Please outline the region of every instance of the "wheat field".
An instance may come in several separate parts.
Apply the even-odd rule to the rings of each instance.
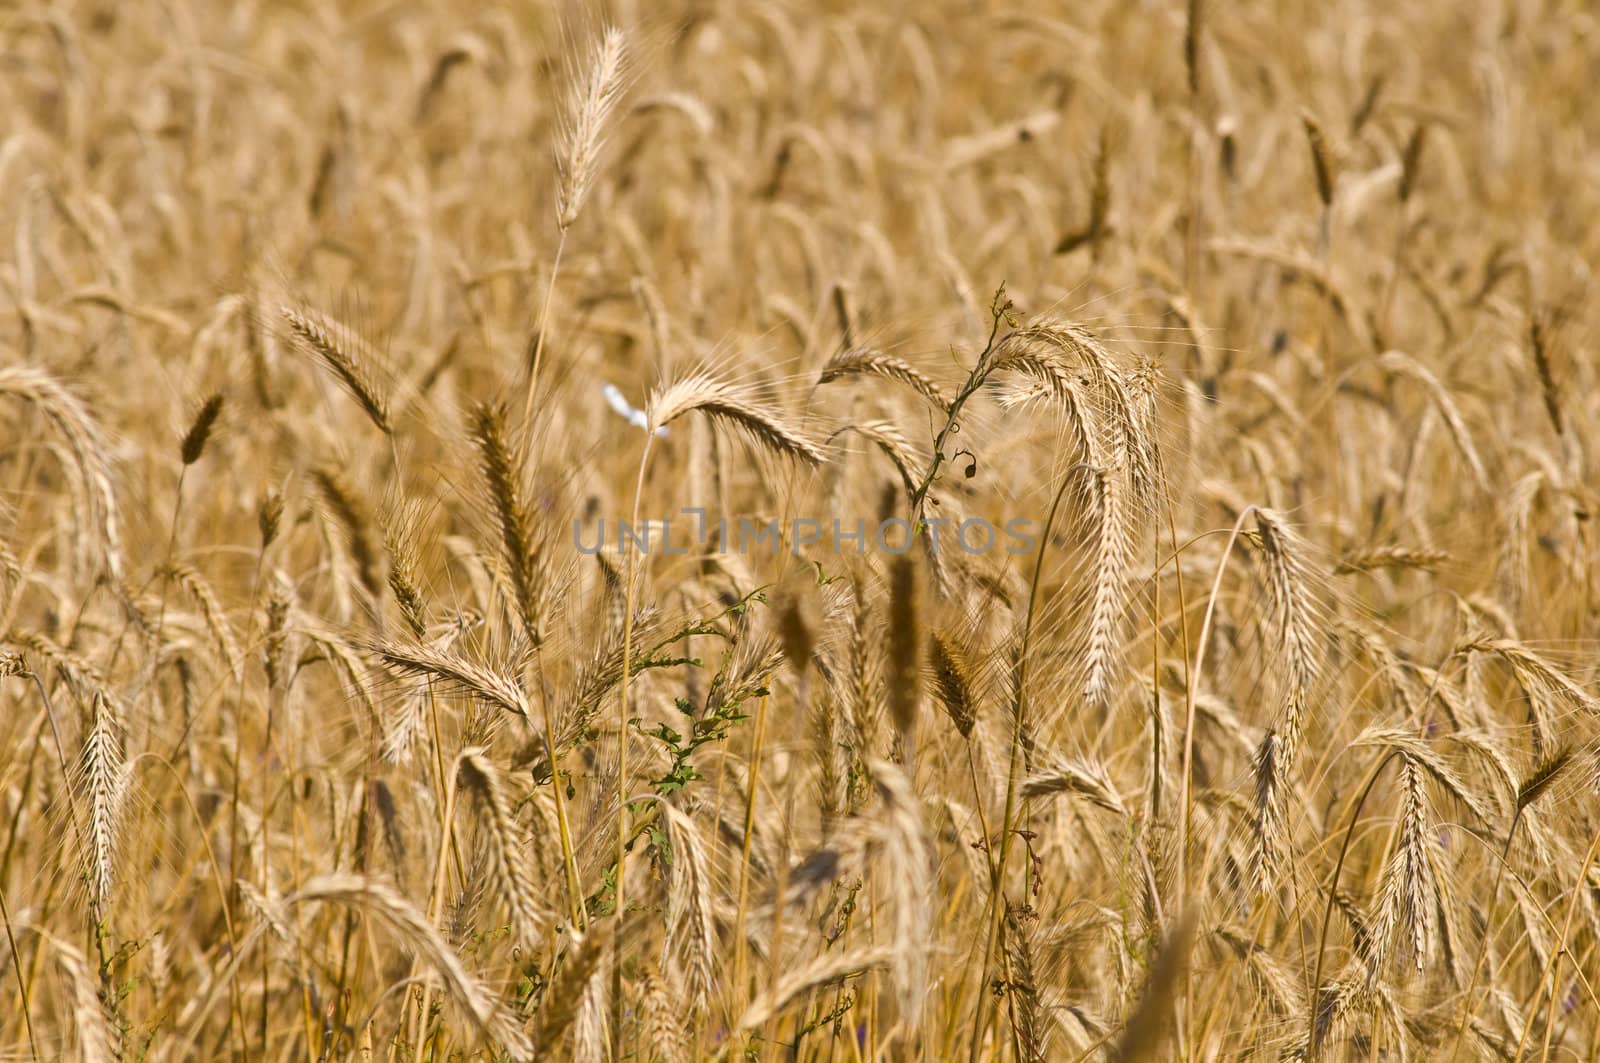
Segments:
[[[26,1060],[1086,1061],[1090,1060],[1600,1060],[1600,547],[1596,535],[1600,16],[1586,0],[976,3],[134,3],[83,0],[0,11],[0,845],[0,1058]]]

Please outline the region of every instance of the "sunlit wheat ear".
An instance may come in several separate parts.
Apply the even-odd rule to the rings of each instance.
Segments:
[[[693,411],[701,411],[715,419],[741,428],[763,447],[811,466],[822,465],[827,456],[823,447],[777,409],[754,398],[748,388],[726,382],[706,373],[697,373],[659,388],[652,394],[648,407],[648,422],[652,432]]]
[[[539,589],[535,570],[534,541],[529,515],[525,506],[505,427],[504,411],[496,407],[481,404],[473,414],[473,437],[479,452],[480,467],[498,523],[503,556],[515,593],[524,631],[535,648],[543,644],[539,621]]]
[[[897,381],[910,387],[940,410],[948,410],[951,400],[931,379],[902,359],[874,349],[852,349],[837,355],[825,365],[817,382],[824,384],[850,376],[869,375]]]
[[[111,464],[101,430],[83,403],[52,376],[40,369],[24,366],[0,367],[0,395],[10,395],[35,407],[48,419],[62,437],[77,469],[77,480],[84,488],[83,510],[93,515],[93,522],[102,539],[100,545],[106,569],[115,581],[123,577],[123,564],[119,510],[112,484]]]
[[[592,49],[586,69],[575,72],[570,97],[563,113],[556,162],[559,178],[556,204],[558,225],[564,232],[578,219],[597,174],[610,118],[630,79],[626,34],[619,28],[607,27]]]
[[[1450,796],[1471,811],[1480,825],[1487,826],[1492,822],[1492,812],[1474,789],[1468,786],[1457,771],[1430,745],[1414,732],[1375,726],[1365,730],[1349,742],[1352,748],[1366,747],[1397,750],[1403,753],[1411,763],[1421,768]]]
[[[333,874],[315,877],[284,902],[290,907],[314,902],[333,903],[360,909],[388,927],[411,953],[427,964],[442,981],[450,998],[471,1017],[478,1029],[518,1061],[532,1059],[536,1052],[515,1016],[495,998],[489,987],[467,971],[459,955],[452,949],[423,913],[384,883],[351,874]]]
[[[666,944],[674,950],[686,973],[686,998],[695,1011],[703,1011],[715,986],[714,960],[718,950],[714,921],[710,858],[698,828],[688,816],[664,803],[662,808],[667,826],[671,850]]]
[[[311,354],[339,381],[375,426],[386,435],[393,434],[387,396],[374,377],[373,366],[377,359],[369,344],[352,328],[310,308],[281,306],[280,313],[296,346]]]
[[[511,915],[511,928],[517,943],[530,952],[540,947],[547,921],[538,903],[533,872],[528,856],[529,839],[515,818],[498,772],[482,748],[470,748],[459,754],[456,761],[457,778],[465,792],[470,795],[478,812],[482,835],[487,836],[491,888],[505,902]]]
[[[91,696],[90,720],[79,761],[76,784],[82,795],[81,805],[88,821],[84,824],[84,857],[91,909],[97,919],[105,918],[111,902],[118,848],[130,774],[129,766],[124,761],[122,725],[115,705],[106,694],[97,689]]]
[[[1417,971],[1423,969],[1427,955],[1435,890],[1432,867],[1428,854],[1429,815],[1422,767],[1408,755],[1402,755],[1400,776],[1401,794],[1401,827],[1395,849],[1384,869],[1377,909],[1372,921],[1371,947],[1363,959],[1368,987],[1377,985],[1397,939],[1403,940],[1412,952]]]
[[[366,648],[386,670],[397,676],[437,680],[451,693],[478,697],[507,712],[525,719],[529,716],[526,694],[514,679],[453,652],[418,643],[383,640],[368,644]]]
[[[1255,788],[1254,809],[1255,848],[1253,854],[1252,874],[1254,890],[1260,894],[1268,893],[1272,887],[1281,856],[1284,818],[1282,804],[1282,792],[1287,776],[1280,766],[1280,741],[1277,735],[1269,731],[1258,747],[1253,764]]]
[[[924,463],[922,459],[914,458],[911,445],[894,421],[875,420],[854,423],[842,427],[835,432],[834,439],[848,432],[859,435],[870,441],[891,461],[900,477],[901,483],[908,497],[914,493],[917,479],[912,470]]]
[[[389,764],[411,764],[411,754],[427,734],[427,690],[408,690],[385,699],[382,705],[382,727],[384,731],[384,760]]]
[[[1118,631],[1122,615],[1125,581],[1132,545],[1121,469],[1097,467],[1090,470],[1090,488],[1097,516],[1097,530],[1092,568],[1085,660],[1084,697],[1091,705],[1106,706],[1110,700],[1118,647]]]
[[[414,504],[402,502],[390,506],[381,519],[385,549],[389,559],[388,584],[408,629],[419,640],[425,637],[428,624],[427,603],[421,588],[418,570],[420,555],[418,540],[419,508]]]
[[[609,1042],[608,1003],[610,992],[610,980],[607,976],[607,966],[603,964],[590,977],[583,990],[577,1014],[573,1022],[572,1059],[603,1059]]]
[[[1497,638],[1493,639],[1477,639],[1462,646],[1462,650],[1475,650],[1496,654],[1512,667],[1518,681],[1531,696],[1537,699],[1553,700],[1575,710],[1594,710],[1597,699],[1569,675],[1545,658],[1514,639]]]
[[[1023,373],[1038,382],[1065,407],[1085,460],[1103,467],[1124,467],[1136,508],[1145,512],[1154,504],[1160,477],[1155,418],[1155,400],[1160,376],[1153,362],[1141,360],[1132,372],[1121,365],[1117,357],[1088,330],[1071,322],[1046,320],[1015,330],[997,344],[991,361],[995,370]]]

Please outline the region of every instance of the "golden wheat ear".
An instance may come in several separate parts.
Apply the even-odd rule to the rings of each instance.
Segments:
[[[375,426],[387,436],[393,432],[387,395],[375,377],[375,366],[378,360],[370,344],[353,327],[306,306],[294,307],[280,306],[280,315],[295,346],[312,355],[339,381]]]
[[[558,188],[556,205],[558,226],[565,232],[578,219],[597,175],[611,117],[631,78],[627,36],[620,28],[606,27],[593,46],[586,69],[574,72],[570,98],[562,119],[559,147],[557,153]]]
[[[657,389],[652,395],[647,410],[647,422],[652,433],[692,411],[700,411],[714,419],[740,428],[765,449],[812,466],[820,466],[828,459],[823,445],[776,407],[755,397],[749,388],[733,384],[707,373],[693,374]]]
[[[948,411],[951,400],[940,387],[923,373],[902,359],[874,349],[858,349],[847,350],[830,360],[824,367],[817,382],[823,384],[853,376],[868,375],[896,381],[908,386],[926,399],[941,411]]]
[[[100,534],[100,546],[106,569],[114,580],[121,580],[123,572],[123,554],[120,531],[120,512],[114,488],[109,450],[99,425],[84,402],[53,376],[43,370],[26,366],[0,367],[0,395],[9,395],[33,406],[49,421],[63,439],[78,473],[74,486],[82,489],[82,510],[95,516],[91,524]],[[86,538],[80,538],[80,558],[87,557]],[[80,527],[80,536],[85,536],[89,529]]]

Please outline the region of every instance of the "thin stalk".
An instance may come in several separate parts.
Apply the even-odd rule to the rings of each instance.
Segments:
[[[991,330],[987,341],[962,389],[951,402],[945,424],[935,436],[929,468],[910,497],[910,508],[914,519],[920,519],[927,494],[944,460],[943,446],[949,435],[958,430],[958,419],[965,402],[981,388],[989,373],[987,362],[994,348],[1001,323],[1007,320],[1005,312],[997,308],[993,311]]]
[[[1337,886],[1359,816],[1365,801],[1382,770],[1400,751],[1392,750],[1374,765],[1351,807],[1339,854],[1328,887],[1313,975],[1306,1044],[1311,1047],[1315,1059],[1315,1027],[1318,1010],[1318,993],[1320,993],[1322,965]]]
[[[1533,996],[1524,1009],[1528,1016],[1512,1062],[1519,1063],[1533,1024],[1532,1011],[1537,1006],[1546,981],[1551,978],[1562,956],[1567,953],[1566,944],[1579,898],[1588,880],[1589,869],[1600,852],[1600,833],[1596,833],[1570,894],[1557,947],[1551,952]],[[1548,1059],[1551,1035],[1553,1028],[1555,1003],[1557,994],[1552,986],[1546,1024],[1541,1060]]]
[[[537,657],[537,680],[539,688],[539,703],[544,731],[543,739],[547,761],[550,766],[552,787],[568,895],[569,911],[575,928],[581,930],[586,922],[581,901],[582,895],[559,767],[554,742],[554,726],[545,687],[542,650]]]
[[[1490,939],[1495,932],[1493,917],[1516,829],[1526,806],[1519,802],[1508,830],[1506,839],[1500,854],[1500,860],[1488,904],[1485,910],[1485,927],[1463,1000],[1462,1018],[1457,1030],[1451,1056],[1452,1063],[1458,1058],[1462,1041],[1472,1014],[1472,1002]]]
[[[628,774],[627,751],[630,727],[629,698],[637,558],[637,550],[630,550],[627,555],[625,595],[624,640],[618,716],[617,839],[615,857],[614,908],[619,930],[613,937],[612,994],[612,1034],[619,1057],[622,1044],[623,1001],[621,991],[621,953],[624,938],[620,931],[625,916],[625,860],[628,842]],[[637,528],[643,483],[655,435],[647,432],[641,454],[632,506],[630,528]]]
[[[531,451],[531,431],[533,414],[537,407],[539,374],[553,299],[566,241],[567,230],[563,228],[560,234],[541,310],[539,326],[535,341],[524,413],[525,430],[529,435],[528,446]]]
[[[31,1058],[36,1061],[40,1059],[37,1043],[32,1023],[27,980],[23,971],[4,890],[3,882],[0,882],[0,918],[3,918],[6,934],[21,995],[21,1008],[28,1040]]]
[[[1004,914],[1001,894],[1003,889],[1015,817],[1022,748],[1025,729],[1027,669],[1040,581],[1055,518],[1074,473],[1090,466],[1078,462],[1066,470],[1053,500],[1044,526],[1032,577],[1018,662],[1012,736],[1005,806],[1001,827],[999,859],[992,863],[991,889],[988,904],[988,930],[980,979],[986,974],[992,961]],[[982,1039],[985,998],[980,992],[974,1024],[971,1058],[976,1063]]]
[[[39,751],[42,744],[39,740],[45,721],[45,711],[41,709],[33,724],[28,728],[26,741],[29,753],[22,782],[18,792],[17,802],[11,823],[4,853],[0,858],[0,885],[9,880],[9,871],[27,802],[28,795],[31,791]]]
[[[440,905],[445,887],[445,878],[453,832],[454,808],[457,793],[456,778],[452,775],[447,781],[444,807],[440,825],[440,841],[432,892],[429,903],[429,926],[437,925]],[[416,1033],[413,1039],[414,1050],[413,1063],[421,1063],[426,1039],[428,1016],[431,1005],[431,981],[424,986]]]
[[[748,901],[750,857],[766,725],[767,697],[762,697],[757,702],[747,784],[746,805],[742,835],[742,844],[738,895],[735,925],[735,949],[734,986],[742,988],[745,984],[746,942],[744,923]]]
[[[1194,661],[1186,688],[1185,727],[1181,788],[1183,813],[1179,852],[1179,868],[1178,885],[1180,896],[1188,899],[1188,853],[1192,819],[1193,801],[1192,789],[1193,739],[1196,711],[1196,695],[1201,683],[1205,651],[1227,561],[1234,544],[1241,533],[1243,522],[1258,508],[1250,504],[1239,514],[1221,553],[1194,651]]]

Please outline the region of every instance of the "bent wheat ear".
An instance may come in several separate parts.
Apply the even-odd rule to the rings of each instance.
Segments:
[[[117,1040],[90,965],[83,952],[67,942],[51,936],[49,940],[58,966],[66,977],[69,986],[72,1023],[76,1031],[81,1058],[86,1063],[110,1063],[120,1055],[114,1048]]]
[[[282,306],[280,312],[296,345],[315,356],[341,383],[378,429],[386,435],[393,434],[387,399],[372,374],[371,365],[375,359],[366,342],[351,328],[307,307],[297,308]]]
[[[1062,793],[1071,793],[1084,798],[1094,805],[1126,817],[1130,813],[1103,768],[1097,765],[1073,761],[1061,761],[1025,779],[1021,793],[1024,798],[1036,798]]]
[[[867,349],[846,350],[826,363],[818,380],[819,384],[828,383],[851,375],[871,375],[893,380],[906,384],[942,411],[947,411],[951,400],[931,379],[902,359],[877,350]]]
[[[389,886],[362,876],[337,873],[316,877],[283,902],[288,906],[317,902],[340,904],[362,909],[388,926],[413,954],[428,964],[443,981],[452,1000],[470,1016],[478,1028],[517,1060],[534,1059],[534,1047],[514,1016],[495,998],[489,987],[467,971],[461,959],[422,913]]]
[[[1572,747],[1563,747],[1542,759],[1533,772],[1518,784],[1516,795],[1516,805],[1519,810],[1523,810],[1538,801],[1572,763],[1574,755]]]
[[[808,990],[833,984],[875,968],[888,966],[895,957],[895,950],[888,946],[871,946],[844,953],[826,953],[810,963],[785,975],[772,987],[755,998],[738,1019],[737,1028],[741,1030],[757,1029]]]
[[[725,382],[705,373],[697,373],[656,390],[648,405],[648,421],[651,432],[694,410],[702,411],[715,419],[731,423],[745,430],[758,442],[772,451],[812,466],[819,466],[827,460],[822,446],[770,405],[755,400],[747,389]]]
[[[864,765],[881,801],[872,830],[874,844],[880,856],[878,862],[888,881],[893,908],[890,922],[893,950],[891,970],[903,1019],[913,1027],[919,1023],[927,995],[927,970],[932,944],[925,930],[932,918],[933,902],[932,861],[928,833],[921,814],[921,807],[906,772],[888,762],[868,758]]]
[[[83,403],[50,374],[38,369],[22,366],[0,367],[0,395],[10,394],[34,406],[50,420],[65,441],[84,489],[84,509],[94,514],[102,540],[101,546],[106,569],[115,580],[121,580],[123,572],[119,511],[112,483],[110,459],[101,431]]]
[[[526,695],[515,680],[458,655],[423,644],[383,639],[366,647],[384,667],[396,675],[437,679],[454,691],[479,697],[516,716],[528,719],[529,709]]]
[[[703,1011],[715,984],[714,960],[717,952],[710,874],[711,864],[704,841],[692,819],[671,806],[662,804],[671,846],[671,860],[666,937],[686,966],[687,996],[697,1010]]]
[[[1479,488],[1486,493],[1491,490],[1488,473],[1473,441],[1471,433],[1459,408],[1448,390],[1433,372],[1414,358],[1402,351],[1390,350],[1379,356],[1379,365],[1388,372],[1414,380],[1427,392],[1444,421],[1450,435],[1462,457],[1466,462]]]

